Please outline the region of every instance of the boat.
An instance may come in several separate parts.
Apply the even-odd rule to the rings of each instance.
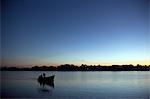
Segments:
[[[38,79],[38,81],[43,82],[50,82],[54,81],[54,79],[55,75],[51,75],[53,76],[45,77],[39,76]]]
[[[47,77],[42,77],[41,74],[38,78],[38,83],[39,81],[40,85],[45,85],[45,84],[50,86],[54,86],[54,79],[55,75],[54,75]]]

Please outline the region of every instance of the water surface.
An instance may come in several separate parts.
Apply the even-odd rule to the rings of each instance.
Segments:
[[[60,98],[70,98],[76,99],[85,98],[89,98],[114,99],[127,99],[125,98],[132,99],[149,99],[150,97],[150,72],[148,71],[131,71],[113,72],[109,71],[109,72],[104,71],[104,72],[74,72],[53,72],[49,71],[47,72],[43,71],[48,75],[52,75],[55,74],[54,87],[45,85],[44,87],[40,85],[37,81],[37,76],[44,72],[42,71],[2,71],[1,74],[1,96],[4,98],[55,98],[53,99]]]

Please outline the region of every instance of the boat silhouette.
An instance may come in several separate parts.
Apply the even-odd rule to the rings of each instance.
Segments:
[[[37,80],[39,81],[37,82],[41,83],[39,84],[44,86],[47,85],[54,88],[54,79],[55,75],[54,75],[47,77],[43,77],[40,75]]]

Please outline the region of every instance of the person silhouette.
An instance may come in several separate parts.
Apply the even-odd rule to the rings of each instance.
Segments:
[[[46,74],[44,72],[43,74],[43,78],[45,78]]]

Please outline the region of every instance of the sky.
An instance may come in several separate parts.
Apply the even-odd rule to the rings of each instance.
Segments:
[[[2,22],[1,45],[1,60],[2,66],[14,66],[25,67],[37,65],[41,66],[44,65],[52,65],[56,66],[62,64],[73,64],[78,65],[83,64],[94,65],[100,64],[104,65],[119,64],[141,64],[145,65],[150,64],[150,42],[149,17],[150,7],[149,0],[2,0]]]

